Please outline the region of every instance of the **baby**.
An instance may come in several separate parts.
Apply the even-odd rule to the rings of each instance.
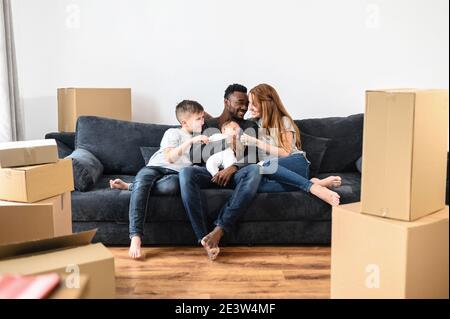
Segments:
[[[220,168],[226,169],[231,166],[237,162],[236,153],[231,146],[224,150],[214,154],[215,155],[210,156],[206,163],[206,167],[209,173],[214,176],[218,173]],[[234,139],[234,143],[239,143],[239,136],[241,128],[235,121],[226,121],[221,127],[221,133],[214,134],[208,138],[210,142],[218,141],[224,139]]]

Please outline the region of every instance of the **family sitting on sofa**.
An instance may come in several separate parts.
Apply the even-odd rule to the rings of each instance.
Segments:
[[[179,174],[180,187],[182,200],[198,242],[203,246],[211,260],[216,259],[220,251],[219,244],[224,233],[229,232],[251,204],[257,192],[283,192],[288,187],[311,193],[332,206],[339,205],[340,196],[330,189],[341,185],[341,177],[332,175],[323,179],[313,178],[309,179],[309,170],[310,162],[300,144],[300,131],[285,108],[275,89],[267,84],[260,84],[249,91],[242,85],[232,84],[225,91],[223,112],[219,117],[206,120],[203,107],[196,101],[185,100],[177,104],[175,114],[182,127],[167,129],[161,141],[160,148],[151,158],[145,167],[140,170],[133,183],[127,183],[120,179],[110,180],[110,187],[132,191],[129,212],[129,230],[131,242],[129,252],[130,257],[134,259],[141,258],[141,247],[145,216],[152,188],[156,181],[169,174]],[[214,223],[215,227],[211,230],[207,221],[203,195],[200,189],[224,187],[235,189],[220,212]],[[249,109],[252,117],[251,121],[243,118]]]

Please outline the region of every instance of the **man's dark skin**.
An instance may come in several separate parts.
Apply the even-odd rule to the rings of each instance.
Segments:
[[[222,113],[219,117],[210,119],[206,121],[203,130],[210,128],[221,128],[223,124],[227,121],[231,120],[235,121],[244,129],[251,127],[248,123],[249,122],[244,120],[244,117],[248,109],[249,100],[247,94],[242,92],[234,91],[229,97],[224,99],[224,109]],[[213,177],[211,181],[220,186],[224,187],[228,185],[235,172],[238,170],[238,166],[234,165],[220,171]]]
[[[251,128],[254,133],[248,131],[246,132],[257,137],[258,128],[255,122],[246,120],[243,119],[248,109],[249,100],[246,93],[238,91],[235,91],[224,98],[224,109],[222,113],[219,117],[206,120],[202,131],[206,133],[207,129],[220,129],[224,123],[231,120],[237,122],[243,131]],[[246,160],[244,151],[244,163],[238,163],[220,171],[213,177],[210,181],[221,187],[225,187],[230,184],[234,174],[242,167],[253,161],[248,158]],[[224,230],[217,225],[212,232],[205,236],[203,245],[212,249],[216,249],[221,238],[224,234]],[[191,150],[191,157],[194,158],[193,154],[199,152],[203,153],[203,149],[198,149],[199,145],[194,144]],[[236,150],[239,141],[228,141],[228,145],[221,144],[222,149],[231,145]],[[207,160],[202,158],[202,162]],[[209,144],[217,143],[216,141]]]

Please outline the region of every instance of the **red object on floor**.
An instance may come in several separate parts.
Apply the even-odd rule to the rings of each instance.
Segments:
[[[50,273],[50,274],[31,276],[10,275],[0,276],[0,299],[42,299],[49,295],[60,283],[60,278],[58,274],[54,273]]]

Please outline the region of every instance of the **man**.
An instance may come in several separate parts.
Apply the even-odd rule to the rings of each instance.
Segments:
[[[219,252],[219,243],[224,233],[230,232],[235,224],[251,204],[257,192],[261,177],[257,162],[256,149],[247,148],[244,159],[233,165],[220,171],[212,178],[205,166],[193,166],[183,169],[179,176],[182,200],[198,240],[205,249],[212,260],[216,258]],[[206,120],[203,129],[203,134],[211,135],[213,130],[219,130],[224,123],[231,120],[237,122],[243,131],[256,137],[258,128],[255,122],[243,119],[248,109],[248,99],[246,87],[238,84],[232,84],[226,89],[224,97],[224,110],[219,117]],[[208,214],[206,202],[201,193],[201,189],[225,187],[234,189],[233,193],[221,210],[214,222],[215,227],[210,233],[208,227]],[[206,145],[196,144],[192,146],[192,155],[195,160],[201,158],[200,165],[207,161],[207,156],[228,146],[223,144],[218,150],[217,143],[213,148],[210,144]]]

